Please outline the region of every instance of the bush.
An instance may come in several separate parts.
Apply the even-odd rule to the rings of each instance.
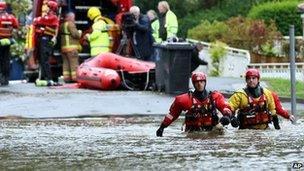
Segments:
[[[212,61],[212,66],[215,68],[211,71],[211,75],[214,76],[219,76],[221,73],[220,62],[223,57],[227,54],[227,45],[225,43],[218,41],[216,41],[212,43],[211,44],[209,51]]]
[[[227,33],[228,29],[228,26],[223,22],[213,21],[215,22],[211,23],[207,20],[205,20],[199,25],[190,30],[189,31],[188,33],[191,38],[203,41],[210,42],[214,42],[214,41],[223,39],[223,36]]]
[[[189,30],[189,37],[195,39],[202,41],[212,42],[218,40],[227,43],[229,46],[238,48],[245,49],[252,51],[257,50],[255,51],[260,51],[262,45],[268,43],[272,44],[272,41],[280,38],[280,34],[277,29],[273,22],[267,25],[261,20],[256,20],[248,19],[241,17],[233,17],[225,22],[221,22],[215,21],[211,24],[209,21],[205,21],[193,29]]]
[[[299,4],[299,0],[287,0],[289,1],[275,2],[269,2],[258,5],[253,7],[248,14],[248,18],[249,17],[253,19],[263,19],[267,24],[271,22],[273,20],[278,28],[279,31],[284,35],[288,35],[289,33],[289,26],[291,25],[295,25],[296,31],[296,35],[301,35],[302,33],[302,28],[300,15],[297,10],[297,5]]]
[[[179,29],[178,36],[183,37],[188,37],[189,32],[188,31],[192,28],[198,25],[204,21],[206,21],[206,20],[211,22],[216,20],[218,21],[222,21],[228,19],[229,17],[223,13],[220,9],[214,9],[216,8],[209,10],[202,10],[196,13],[188,15],[185,17],[178,20],[179,22]]]

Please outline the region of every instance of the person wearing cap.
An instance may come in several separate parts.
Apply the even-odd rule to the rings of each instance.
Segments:
[[[231,115],[231,111],[229,106],[224,97],[220,92],[216,91],[210,92],[205,89],[206,85],[207,79],[205,74],[201,72],[196,72],[198,73],[193,73],[191,77],[192,83],[195,89],[194,92],[185,93],[181,95],[176,96],[174,101],[170,108],[169,112],[164,118],[160,126],[156,132],[156,136],[163,136],[164,129],[170,125],[174,121],[179,117],[182,111],[186,111],[185,118],[185,132],[202,131],[211,131],[218,128],[222,128],[223,125],[228,125],[230,120]],[[220,111],[223,116],[220,120],[217,111]]]
[[[15,41],[12,34],[14,29],[18,28],[19,26],[18,20],[12,15],[7,13],[6,11],[7,5],[5,2],[0,2],[0,86],[7,86],[9,83],[10,62],[10,47]]]
[[[257,69],[251,68],[245,72],[246,87],[240,90],[238,90],[230,97],[228,101],[232,112],[237,114],[237,120],[239,123],[239,129],[265,129],[269,128],[269,123],[273,122],[275,129],[280,129],[277,116],[276,107],[272,92],[266,88],[262,87],[260,84],[260,73]]]
[[[47,82],[47,86],[51,86],[55,84],[53,80],[52,79],[52,75],[50,66],[49,61],[50,57],[52,56],[54,44],[56,43],[57,32],[59,25],[59,20],[57,16],[58,5],[57,2],[53,1],[48,1],[47,3],[48,7],[48,11],[47,15],[38,17],[35,18],[33,22],[35,33],[38,37],[38,43],[37,41],[38,51],[38,59],[40,67],[40,78],[36,79],[36,83],[40,81],[41,79],[45,79]]]
[[[92,29],[92,33],[87,33],[85,36],[88,41],[89,41],[90,47],[90,54],[93,58],[94,57],[102,53],[109,52],[110,50],[110,37],[108,32],[108,28],[107,24],[105,20],[102,16],[100,11],[99,8],[95,7],[91,7],[88,11],[87,13],[87,17],[93,22]]]

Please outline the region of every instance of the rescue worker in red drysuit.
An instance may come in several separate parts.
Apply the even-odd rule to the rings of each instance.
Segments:
[[[239,124],[239,129],[266,129],[269,127],[269,123],[273,122],[275,129],[280,129],[278,122],[277,112],[281,113],[279,106],[277,106],[274,99],[273,94],[269,89],[263,88],[259,85],[260,75],[259,71],[256,69],[248,69],[245,74],[247,86],[243,89],[237,91],[230,97],[228,101],[232,112],[237,112],[237,117]]]
[[[0,85],[3,86],[7,86],[9,83],[10,62],[10,45],[14,43],[15,42],[13,38],[12,37],[13,30],[15,27],[15,29],[19,27],[19,24],[17,19],[12,15],[7,13],[6,11],[6,7],[7,7],[5,2],[0,2]]]
[[[173,103],[170,108],[170,112],[165,117],[156,133],[157,136],[162,136],[163,134],[164,128],[168,127],[169,125],[179,117],[182,111],[186,111],[185,118],[185,132],[202,131],[210,131],[219,123],[219,118],[216,109],[217,109],[224,115],[220,120],[221,125],[228,125],[230,120],[231,111],[228,104],[221,93],[217,91],[209,92],[205,89],[206,83],[206,76],[203,72],[192,73],[192,83],[196,91],[183,94],[176,97]]]
[[[54,83],[52,79],[51,70],[49,62],[49,58],[50,58],[53,52],[53,47],[56,42],[57,31],[59,26],[59,20],[56,14],[58,7],[58,6],[57,2],[53,1],[48,1],[48,4],[49,10],[46,16],[38,17],[34,19],[35,34],[38,34],[38,44],[37,42],[38,48],[38,58],[40,67],[41,75],[47,82],[48,86],[54,85]]]

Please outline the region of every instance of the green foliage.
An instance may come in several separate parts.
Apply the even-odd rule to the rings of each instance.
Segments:
[[[265,56],[275,56],[274,48],[273,48],[272,44],[271,44],[267,42],[268,43],[266,43],[262,45],[261,46],[261,54]]]
[[[189,33],[189,37],[199,40],[208,42],[212,42],[214,41],[223,39],[223,36],[227,33],[229,29],[227,25],[223,22],[213,21],[215,22],[211,23],[207,20],[205,20],[199,25],[190,30],[189,29],[188,35]]]
[[[297,6],[299,4],[299,0],[287,0],[289,1],[275,2],[269,2],[258,5],[253,7],[248,14],[248,17],[255,19],[261,19],[265,20],[266,24],[273,20],[276,24],[280,32],[284,35],[288,35],[290,25],[295,25],[296,31],[296,35],[301,35],[302,33],[301,31],[302,27],[301,23],[300,14],[298,13]]]
[[[209,21],[209,22],[217,20],[218,21],[222,21],[228,19],[228,17],[219,9],[216,9],[212,10],[208,10],[202,11],[192,14],[189,15],[183,18],[178,20],[179,22],[179,30],[178,35],[181,37],[187,37],[188,31],[192,28],[196,26],[205,21]]]
[[[276,39],[280,37],[280,34],[274,24],[270,22],[270,25],[266,25],[262,20],[254,20],[241,17],[234,17],[224,22],[213,21],[215,22],[211,23],[208,21],[204,21],[199,25],[190,30],[189,31],[189,38],[196,39],[202,41],[212,42],[218,40],[226,43],[230,46],[238,48],[245,49],[253,51],[255,49],[259,51],[262,45]]]
[[[211,47],[210,47],[209,51],[212,61],[212,66],[215,68],[211,71],[211,75],[214,76],[219,76],[221,74],[220,71],[220,61],[227,53],[227,45],[225,43],[218,41],[214,41],[216,42],[211,43]]]
[[[25,13],[29,10],[30,10],[32,1],[30,0],[6,0],[4,1],[10,4],[12,9],[13,9],[13,13],[14,13],[16,17],[20,15],[21,13]]]
[[[206,5],[201,8],[193,13],[189,13],[182,18],[179,18],[179,36],[184,37],[190,36],[187,34],[188,30],[196,26],[202,22],[200,21],[204,21],[207,20],[211,22],[216,20],[218,21],[222,21],[226,20],[231,17],[240,16],[246,16],[248,12],[251,8],[254,5],[272,0],[228,0],[230,1],[224,0],[219,0],[211,4],[211,8],[206,8],[209,7],[205,4]]]
[[[275,78],[271,79],[267,78],[263,78],[263,80],[267,81],[267,82],[272,90],[278,93],[278,95],[283,96],[289,97],[291,96],[291,92],[290,90],[291,84],[289,79],[281,79]],[[297,98],[304,99],[304,91],[303,86],[304,88],[304,82],[297,81],[296,84],[296,94]]]
[[[14,31],[13,33],[16,40],[16,43],[12,45],[10,49],[12,58],[13,57],[19,57],[24,61],[26,57],[25,53],[24,52],[25,42],[25,38],[27,30],[25,26],[20,26],[19,29]],[[17,17],[22,14],[26,16],[26,12],[31,8],[31,0],[6,0],[7,3],[10,4],[13,11],[12,11],[15,16],[16,17]]]

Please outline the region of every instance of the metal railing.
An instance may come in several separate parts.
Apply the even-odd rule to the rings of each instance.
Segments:
[[[254,64],[252,63],[248,65],[248,68],[255,68],[260,70],[262,79],[263,78],[279,78],[290,79],[290,63],[256,63]],[[296,63],[295,73],[296,75],[296,80],[300,81],[304,81],[304,63]]]

